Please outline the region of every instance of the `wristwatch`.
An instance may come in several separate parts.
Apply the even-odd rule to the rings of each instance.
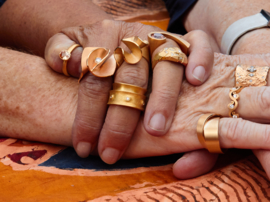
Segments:
[[[233,47],[236,41],[242,36],[246,33],[253,30],[263,28],[270,27],[270,13],[264,10],[261,10],[261,12],[257,14],[243,18],[235,22],[228,27],[224,34],[222,38],[221,47],[221,51],[222,53],[230,55]]]

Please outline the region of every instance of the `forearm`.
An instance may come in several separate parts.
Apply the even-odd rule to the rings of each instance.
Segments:
[[[111,17],[89,0],[59,0],[55,1],[23,0],[7,0],[0,10],[0,45],[5,46],[11,46],[26,50],[29,50],[35,54],[43,56],[45,46],[49,38],[56,33],[66,27],[78,26],[80,25],[89,24],[106,19],[111,19]]]
[[[227,28],[234,22],[242,18],[259,13],[261,9],[270,10],[270,2],[267,0],[247,0],[244,2],[241,0],[217,1],[215,0],[199,0],[195,5],[189,12],[184,20],[184,24],[187,31],[198,29],[204,30],[207,33],[214,39],[219,47],[221,43],[222,37]],[[260,29],[259,30],[253,31],[245,35],[238,40],[233,49],[231,54],[256,53],[265,53],[270,52],[270,29]]]
[[[63,76],[52,71],[47,65],[44,60],[38,57],[2,48],[0,48],[0,84],[1,88],[0,97],[0,135],[9,137],[32,140],[36,141],[47,142],[65,145],[71,145],[71,129],[75,114],[77,103],[77,93],[78,87],[77,80]]]

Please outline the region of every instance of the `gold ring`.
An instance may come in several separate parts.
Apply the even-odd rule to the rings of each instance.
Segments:
[[[220,117],[215,117],[206,122],[205,127],[204,125],[204,130],[205,146],[207,150],[211,153],[223,153],[223,151],[221,149],[219,141],[219,132],[218,134],[219,123]]]
[[[228,104],[229,112],[229,116],[235,118],[239,118],[239,113],[238,115],[235,111],[238,105],[238,100],[241,96],[237,93],[240,93],[243,88],[253,86],[259,87],[261,86],[265,86],[267,83],[267,77],[269,69],[269,67],[265,66],[260,67],[260,66],[239,65],[237,65],[235,73],[235,87],[231,89],[229,94],[230,98],[232,101]]]
[[[223,152],[220,147],[218,132],[219,121],[220,119],[220,115],[214,114],[205,114],[198,119],[197,130],[197,135],[200,142],[203,146],[205,148],[211,153],[223,153]]]
[[[179,63],[185,66],[187,65],[188,61],[186,54],[183,53],[180,48],[176,47],[172,47],[174,48],[165,48],[155,55],[153,59],[152,68],[154,69],[156,65],[159,61],[170,61]]]
[[[64,60],[63,61],[62,71],[65,76],[70,76],[67,70],[67,62],[70,58],[71,57],[71,53],[78,47],[80,47],[80,45],[79,44],[75,44],[73,45],[66,50],[61,51],[59,54],[60,59]]]
[[[145,94],[147,90],[143,88],[133,85],[122,83],[114,83],[113,86],[113,90],[110,91],[110,95],[109,100],[107,104],[110,105],[118,105],[125,106],[141,110],[142,111],[144,111],[145,107],[145,101],[146,99]]]
[[[181,38],[177,35],[166,32],[152,32],[148,34],[148,38],[150,49],[150,51],[151,55],[152,55],[156,48],[165,43],[166,42],[166,38],[172,39],[174,41],[179,45],[181,50],[182,50],[184,54],[188,55],[188,50],[190,46],[190,45],[188,42]]]
[[[124,61],[128,63],[129,64],[137,64],[141,59],[143,57],[149,62],[149,56],[148,45],[149,45],[148,41],[142,40],[140,37],[136,36],[134,37],[133,37],[122,39],[122,41],[131,51],[131,53],[127,52],[122,48],[121,47],[117,47],[114,52],[114,56],[117,64],[117,67],[120,67]]]
[[[113,55],[109,57],[110,50],[106,48],[100,47],[85,47],[82,53],[81,63],[82,71],[79,80],[80,81],[84,76],[87,72],[91,72],[94,76],[99,77],[108,77],[113,75],[116,69],[116,62],[113,56]]]

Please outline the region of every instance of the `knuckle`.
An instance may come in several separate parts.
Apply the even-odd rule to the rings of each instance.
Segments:
[[[198,38],[196,37],[208,38],[208,36],[204,31],[200,30],[196,30],[192,31],[189,33],[191,38]]]
[[[225,136],[227,140],[230,144],[230,145],[234,146],[235,143],[239,141],[239,134],[242,134],[242,127],[244,126],[240,126],[241,121],[228,120],[226,124],[226,125],[223,126],[225,130],[224,133]]]
[[[153,91],[153,94],[154,92],[156,96],[154,96],[158,98],[157,99],[163,102],[165,101],[163,100],[176,100],[178,98],[179,94],[174,91],[170,88],[162,87],[164,88],[160,88]]]
[[[158,31],[163,31],[159,28],[154,26],[146,25],[143,24],[138,22],[130,23],[125,22],[121,22],[121,29],[120,40],[123,38],[134,36],[136,35],[142,38],[143,39],[147,39],[147,36],[149,32]],[[120,42],[122,41],[118,41]]]
[[[137,64],[136,67],[131,67],[119,69],[119,70],[117,73],[117,79],[116,77],[117,82],[121,82],[130,84],[135,85],[146,88],[147,86],[147,74],[145,69],[141,67],[140,68],[140,64]]]
[[[107,29],[113,27],[113,25],[118,21],[116,21],[109,19],[105,19],[103,20],[99,23],[103,28]]]
[[[103,126],[103,131],[106,135],[108,137],[114,141],[114,142],[117,141],[118,148],[119,147],[126,145],[126,143],[128,143],[131,138],[133,134],[133,129],[132,131],[131,127],[127,127],[119,124],[114,124],[106,122],[105,123]]]
[[[122,29],[125,36],[133,36],[135,33],[135,35],[139,33],[140,33],[144,26],[143,24],[137,22],[133,23],[130,23],[122,22],[122,28],[124,29]]]
[[[266,126],[264,126],[265,128],[262,133],[262,134],[257,134],[261,136],[262,135],[263,139],[264,145],[270,145],[270,127]]]
[[[263,87],[261,87],[257,92],[257,96],[253,96],[256,98],[255,101],[255,105],[259,104],[259,106],[260,110],[265,112],[268,111],[269,111],[270,103],[270,92],[267,88]]]
[[[85,77],[81,82],[80,88],[79,91],[81,93],[85,96],[92,99],[99,99],[104,96],[108,97],[109,92],[111,88],[111,83],[110,79],[105,78],[105,79],[98,78],[90,74],[89,74],[85,76]]]
[[[99,135],[101,128],[101,124],[97,122],[94,118],[88,117],[87,118],[85,117],[80,116],[80,118],[76,118],[75,121],[75,125],[77,133],[77,137],[78,136],[81,138],[86,137],[91,139],[91,137],[94,137]]]

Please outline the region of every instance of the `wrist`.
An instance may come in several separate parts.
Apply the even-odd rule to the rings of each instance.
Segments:
[[[231,53],[233,54],[231,55],[248,54],[259,54],[266,53],[270,52],[270,39],[269,41],[270,35],[270,29],[268,28],[263,28],[265,29],[260,29],[252,31],[246,34],[239,38],[233,47]]]

